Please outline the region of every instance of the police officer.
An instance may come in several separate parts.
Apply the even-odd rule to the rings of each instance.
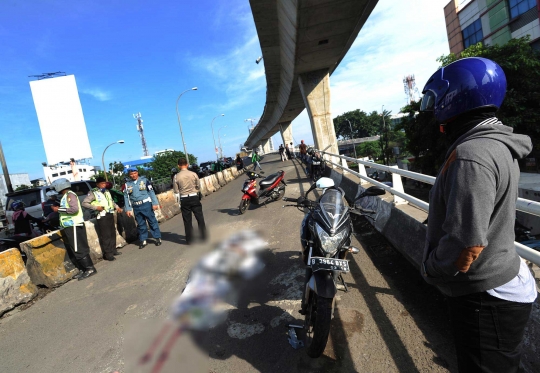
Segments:
[[[54,205],[51,207],[54,212],[58,212],[60,216],[60,225],[63,229],[65,234],[65,247],[73,254],[81,272],[73,277],[82,280],[87,278],[97,273],[90,256],[90,249],[88,244],[82,209],[77,195],[70,190],[71,184],[69,180],[63,178],[55,180],[52,184],[55,190],[62,195],[59,207]]]
[[[180,202],[181,210],[185,228],[185,233],[186,241],[189,246],[193,242],[192,225],[192,213],[194,214],[198,224],[201,237],[204,241],[206,238],[206,230],[202,207],[200,200],[202,197],[200,190],[200,178],[193,172],[188,170],[188,161],[184,158],[180,158],[178,161],[178,166],[180,170],[175,176],[173,186],[175,195]]]
[[[103,260],[114,261],[116,256],[122,254],[116,250],[116,229],[114,221],[114,211],[122,212],[122,210],[115,204],[109,191],[106,187],[108,182],[102,177],[98,177],[96,180],[96,187],[89,191],[86,197],[82,202],[82,206],[97,212],[96,229],[103,254]]]
[[[157,220],[153,211],[158,209],[159,205],[151,182],[143,176],[139,176],[137,168],[128,168],[128,174],[131,180],[126,182],[124,191],[125,205],[125,209],[128,216],[135,216],[139,233],[139,238],[140,242],[139,249],[143,249],[146,245],[146,240],[148,236],[147,221],[150,228],[152,235],[155,239],[155,246],[161,246],[161,234]]]

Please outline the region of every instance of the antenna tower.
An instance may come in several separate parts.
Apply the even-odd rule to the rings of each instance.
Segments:
[[[143,151],[143,155],[145,156],[149,156],[147,148],[146,141],[144,135],[143,126],[143,122],[141,113],[140,112],[136,114],[133,114],[133,116],[137,121],[137,131],[139,132],[142,144]]]
[[[416,89],[415,76],[413,75],[408,75],[403,78],[404,89],[406,96],[406,100],[407,104],[412,104],[410,103],[416,101],[416,97],[419,93],[417,87]]]

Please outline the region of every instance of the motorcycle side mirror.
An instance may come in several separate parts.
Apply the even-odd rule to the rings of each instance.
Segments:
[[[364,191],[357,199],[357,200],[364,197],[369,196],[374,196],[383,195],[387,192],[385,190],[381,188],[376,186],[372,186]]]

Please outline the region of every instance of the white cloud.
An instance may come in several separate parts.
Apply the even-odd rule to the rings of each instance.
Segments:
[[[107,101],[112,99],[112,97],[111,93],[98,88],[94,88],[96,89],[83,89],[82,88],[81,93],[90,95],[96,99],[100,101]]]
[[[333,74],[330,79],[332,95],[331,100],[332,117],[336,117],[344,112],[359,109],[369,112],[374,110],[381,111],[383,105],[395,115],[406,103],[402,79],[405,75],[415,74],[417,89],[421,91],[425,82],[437,69],[439,64],[434,59],[449,52],[444,15],[444,7],[450,0],[426,0],[404,1],[380,0],[345,57]],[[308,117],[303,113],[294,122],[294,132],[305,137],[311,133]]]
[[[242,11],[232,8],[227,14],[229,21],[233,19],[236,27],[242,30],[242,34],[246,36],[231,48],[226,50],[221,54],[204,55],[192,57],[190,61],[195,68],[207,71],[214,85],[218,86],[226,93],[227,101],[217,106],[211,106],[221,111],[238,107],[250,101],[255,93],[266,90],[266,82],[263,64],[255,64],[255,60],[261,53],[259,41],[251,14],[251,10],[246,9]],[[226,13],[220,14],[219,20]]]

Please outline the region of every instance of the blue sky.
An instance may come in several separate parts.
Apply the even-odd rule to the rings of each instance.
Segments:
[[[197,0],[152,2],[118,0],[79,2],[48,0],[26,2],[3,0],[0,6],[0,134],[10,173],[29,173],[31,178],[43,177],[41,163],[46,159],[29,85],[29,75],[57,71],[75,75],[94,159],[91,164],[100,165],[103,148],[122,138],[126,144],[112,146],[107,150],[106,161],[134,159],[143,155],[133,113],[141,112],[144,120],[146,141],[150,152],[169,148],[183,150],[175,110],[176,97],[183,91],[197,85],[199,90],[182,95],[179,108],[188,151],[204,161],[214,158],[210,121],[215,115],[226,114],[214,121],[215,136],[220,126],[224,153],[232,156],[247,136],[246,118],[258,118],[264,109],[266,84],[263,65],[253,63],[261,52],[248,0]],[[416,74],[419,89],[437,67],[435,58],[448,51],[445,31],[443,7],[448,1],[420,0],[409,2],[381,0],[348,54],[331,78],[333,116],[358,108],[368,111],[380,109],[382,105],[396,113],[405,102],[401,79],[408,74]],[[307,116],[304,112],[293,123],[293,137],[311,142],[311,132]],[[275,143],[280,143],[280,136],[274,136]],[[59,144],[64,138],[59,133]]]

